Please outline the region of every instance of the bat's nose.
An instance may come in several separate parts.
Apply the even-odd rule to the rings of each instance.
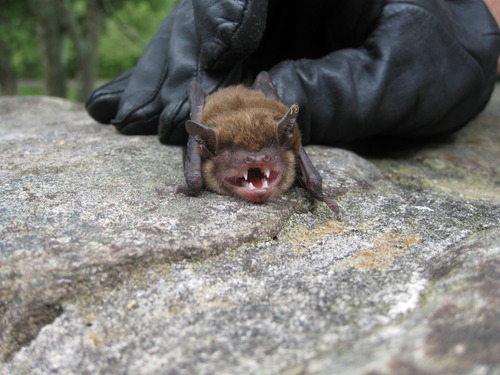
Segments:
[[[256,153],[252,154],[246,155],[245,162],[249,164],[254,163],[259,163],[268,162],[271,160],[271,156],[269,154],[265,153]]]

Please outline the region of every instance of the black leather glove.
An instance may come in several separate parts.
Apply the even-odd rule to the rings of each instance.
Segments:
[[[450,132],[464,125],[480,112],[488,101],[495,84],[498,55],[500,51],[500,36],[497,24],[481,0],[449,1],[423,0],[389,0],[382,8],[375,23],[369,13],[351,13],[352,29],[346,39],[348,45],[315,59],[286,60],[276,64],[269,72],[285,104],[299,103],[301,109],[298,121],[306,142],[329,144],[354,141],[378,135],[389,136],[420,137]],[[263,41],[267,38],[281,39],[277,30],[266,30]],[[263,47],[254,54],[262,56],[270,52]],[[365,32],[364,41],[356,45]],[[376,0],[372,9],[376,14]],[[335,39],[330,39],[331,45],[335,45]]]
[[[500,39],[498,27],[481,0],[446,1],[426,0],[327,0],[304,3],[297,0],[275,0],[219,1],[183,0],[169,15],[134,70],[95,92],[87,103],[88,112],[100,122],[113,122],[121,132],[128,134],[156,132],[158,123],[162,142],[177,143],[186,141],[183,124],[188,115],[185,91],[190,79],[200,77],[207,92],[241,81],[245,74],[255,75],[261,70],[268,70],[285,104],[299,103],[301,108],[299,120],[305,143],[334,144],[362,139],[377,135],[402,136],[426,136],[450,131],[462,126],[482,110],[489,98],[495,82],[496,62],[500,49]]]
[[[86,108],[90,115],[100,122],[114,124],[121,133],[128,134],[144,134],[159,133],[161,141],[167,143],[183,143],[188,138],[183,125],[189,114],[189,106],[187,102],[187,86],[195,78],[201,80],[205,90],[210,93],[220,87],[240,82],[242,73],[242,60],[253,52],[258,46],[265,27],[267,0],[225,0],[221,1],[181,0],[164,21],[144,52],[136,67],[110,83],[96,90],[87,101]]]

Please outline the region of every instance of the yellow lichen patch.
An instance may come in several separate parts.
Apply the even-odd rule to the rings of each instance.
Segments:
[[[333,220],[325,220],[315,225],[313,229],[308,231],[310,236],[311,232],[317,237],[320,237],[334,233],[339,234],[345,231],[349,226],[345,223]]]
[[[414,234],[399,234],[393,231],[390,231],[376,236],[371,246],[362,248],[351,258],[349,263],[360,268],[386,270],[392,266],[393,262],[396,258],[401,256],[415,244],[419,242],[418,236]]]
[[[339,234],[351,228],[348,224],[333,220],[324,220],[314,225],[312,228],[305,227],[300,225],[293,228],[293,231],[289,232],[283,240],[289,242],[292,249],[297,253],[301,253],[316,244],[317,242],[326,237],[333,234]]]
[[[82,343],[85,348],[94,350],[100,348],[104,345],[105,341],[105,337],[103,334],[99,333],[91,333],[84,335],[82,339]]]
[[[415,176],[417,174],[415,170],[411,168],[407,167],[403,167],[399,169],[399,172],[406,175]]]
[[[206,286],[208,287],[203,288],[194,294],[195,299],[201,304],[223,309],[226,308],[231,308],[235,306],[232,295],[219,290],[211,286]]]

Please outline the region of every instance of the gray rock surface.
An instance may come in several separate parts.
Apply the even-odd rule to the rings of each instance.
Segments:
[[[317,146],[308,147],[308,153],[323,176],[326,193],[335,196],[342,208],[341,218],[335,218],[323,203],[311,202],[300,187],[265,204],[255,204],[206,192],[196,199],[175,194],[176,186],[183,183],[180,147],[161,146],[155,137],[128,137],[117,134],[113,128],[94,123],[79,105],[53,98],[0,98],[0,374],[477,374],[500,374],[500,162],[500,88],[485,111],[467,127],[445,139],[415,142],[371,142],[357,152]]]

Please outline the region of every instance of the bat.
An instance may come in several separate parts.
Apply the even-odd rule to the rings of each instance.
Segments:
[[[186,186],[180,186],[177,191],[189,196],[197,196],[204,188],[220,194],[238,196],[253,202],[263,202],[288,190],[297,178],[312,197],[327,204],[336,215],[340,211],[337,203],[325,196],[322,187],[322,178],[311,162],[301,142],[301,136],[297,120],[300,108],[296,103],[289,107],[282,103],[268,73],[264,71],[259,74],[250,88],[240,85],[227,87],[208,95],[204,92],[199,81],[194,80],[189,86],[188,95],[191,111],[191,119],[184,123],[189,136],[183,157]]]

